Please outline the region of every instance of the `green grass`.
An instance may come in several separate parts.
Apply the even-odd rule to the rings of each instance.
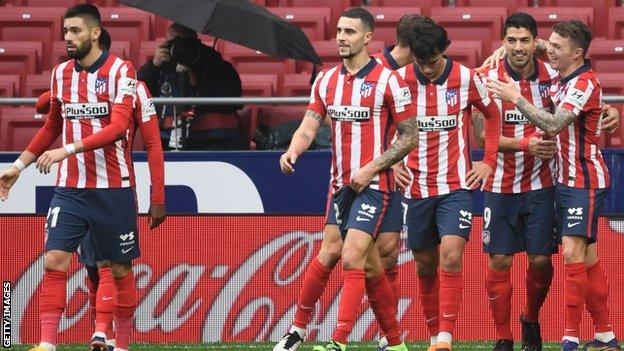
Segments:
[[[271,351],[275,343],[261,342],[256,342],[252,343],[225,343],[203,344],[169,344],[165,345],[161,344],[134,344],[130,347],[130,351],[190,350],[229,350],[243,350],[266,351]],[[493,342],[466,342],[464,343],[453,343],[453,350],[461,351],[476,350],[491,350]],[[368,350],[372,351],[376,350],[376,343],[353,343],[349,344],[348,350]],[[71,345],[63,345],[57,347],[57,351],[88,351],[87,344],[73,344]],[[412,351],[426,351],[428,344],[421,342],[415,343],[408,343],[408,348]],[[550,343],[545,345],[543,350],[560,350],[559,343]],[[304,351],[311,351],[313,346],[320,343],[309,342],[304,344],[299,350]],[[9,350],[22,351],[26,351],[32,346],[26,345],[15,345]],[[515,350],[520,350],[520,344],[516,342]]]

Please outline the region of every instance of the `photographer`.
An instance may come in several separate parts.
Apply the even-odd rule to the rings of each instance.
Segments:
[[[146,83],[155,97],[242,97],[242,88],[239,75],[230,63],[224,60],[216,50],[201,43],[195,31],[175,22],[168,28],[166,41],[156,49],[155,56],[139,69],[137,76]],[[182,106],[178,105],[175,111],[178,116],[183,115],[190,124],[182,123],[188,130],[181,129],[171,133],[170,148],[176,144],[174,138],[182,136],[181,141],[185,149],[225,149],[240,148],[240,139],[238,133],[238,119],[235,112],[243,106],[237,105],[210,105]],[[158,108],[158,114],[165,121],[174,114],[174,105],[163,105]],[[169,132],[162,134],[165,141],[169,138]]]

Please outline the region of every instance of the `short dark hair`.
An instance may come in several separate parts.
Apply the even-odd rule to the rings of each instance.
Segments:
[[[506,35],[508,28],[524,28],[528,30],[532,34],[533,38],[536,38],[538,34],[538,29],[536,20],[530,15],[522,12],[516,12],[507,18],[505,22],[504,27],[502,33],[504,39]]]
[[[99,46],[102,51],[110,51],[111,43],[112,45],[112,40],[110,34],[106,29],[101,27],[101,33],[99,37]]]
[[[359,7],[349,9],[342,13],[341,17],[345,17],[349,18],[360,19],[364,25],[364,26],[368,28],[371,32],[374,31],[374,18],[370,12],[365,9],[360,7]]]
[[[419,18],[423,17],[418,14],[407,14],[402,16],[399,21],[396,27],[396,36],[397,44],[408,46],[410,41],[410,37]]]
[[[101,26],[101,18],[100,13],[97,7],[93,5],[89,4],[79,4],[67,9],[62,19],[78,17],[83,18],[84,22],[91,21],[97,26]]]
[[[419,60],[428,61],[447,49],[451,42],[448,38],[446,30],[431,19],[427,17],[422,16],[422,20],[419,20],[411,35],[410,42],[410,49],[413,55]]]
[[[569,20],[571,21],[566,21],[555,24],[553,28],[553,31],[562,37],[567,38],[576,45],[576,47],[583,49],[585,55],[587,54],[592,38],[592,34],[589,28],[583,22],[576,20]]]
[[[171,29],[178,33],[180,37],[197,39],[198,35],[196,31],[190,28],[178,23],[174,23],[169,26],[169,29]]]

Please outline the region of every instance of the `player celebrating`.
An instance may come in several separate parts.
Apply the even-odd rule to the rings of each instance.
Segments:
[[[126,132],[134,104],[136,89],[136,76],[132,64],[102,51],[97,44],[100,33],[100,16],[97,8],[86,3],[69,8],[64,16],[63,28],[69,56],[73,59],[56,66],[52,71],[51,90],[52,98],[49,116],[44,126],[14,164],[0,175],[0,198],[6,199],[11,186],[17,181],[20,171],[29,165],[40,155],[38,167],[44,173],[49,172],[51,163],[61,160],[57,176],[57,185],[47,218],[44,266],[45,270],[39,307],[41,342],[33,351],[52,351],[56,349],[58,325],[66,304],[67,273],[72,255],[87,232],[91,233],[98,261],[110,260],[110,267],[102,264],[99,268],[98,311],[92,349],[106,350],[106,344],[98,342],[98,337],[103,334],[116,314],[118,322],[117,329],[129,334],[136,304],[136,289],[130,261],[139,256],[134,192],[132,188],[134,181]],[[42,154],[62,132],[64,147]],[[123,351],[122,345],[118,345],[117,350]],[[77,154],[85,150],[95,151]],[[94,150],[105,145],[102,150]]]
[[[309,146],[327,113],[332,121],[332,141],[331,193],[328,208],[324,239],[318,256],[308,267],[295,318],[295,325],[274,350],[294,350],[302,341],[291,336],[295,333],[299,336],[305,335],[305,329],[297,326],[300,310],[310,310],[324,289],[330,272],[338,259],[327,260],[329,249],[342,246],[343,278],[344,282],[339,306],[338,323],[330,344],[315,349],[332,350],[345,350],[348,335],[354,325],[365,289],[381,327],[386,334],[389,344],[388,350],[406,350],[400,339],[400,331],[395,314],[393,301],[386,296],[392,296],[391,287],[382,271],[381,262],[373,244],[387,217],[395,216],[392,212],[401,210],[389,208],[394,190],[394,184],[389,167],[409,152],[416,144],[416,126],[408,87],[396,73],[382,66],[369,56],[365,46],[371,41],[374,22],[373,16],[361,7],[345,11],[337,24],[337,43],[344,64],[321,72],[313,85],[310,103],[302,124],[296,132],[287,151],[280,157],[280,167],[284,173],[293,173],[296,160]],[[389,142],[394,130],[387,126],[396,123],[400,136],[392,147]],[[376,275],[365,279],[364,268],[368,261]],[[341,239],[344,235],[344,245],[336,245]]]
[[[557,150],[555,141],[541,138],[543,134],[520,113],[513,104],[496,100],[503,119],[497,166],[493,176],[486,181],[483,233],[484,251],[489,254],[488,269],[486,275],[486,289],[492,316],[495,321],[497,340],[493,350],[502,351],[513,351],[513,336],[510,325],[512,286],[510,277],[514,254],[526,250],[529,263],[526,279],[526,303],[521,317],[523,350],[532,351],[542,350],[542,343],[538,315],[549,290],[553,275],[551,256],[556,250],[554,230],[554,178],[555,166],[553,156]],[[536,49],[537,25],[533,17],[524,13],[515,13],[506,20],[503,32],[503,44],[508,54],[498,68],[481,70],[485,76],[500,78],[508,75],[520,89],[523,96],[541,109],[550,110],[551,103],[548,93],[552,80],[557,74],[550,66],[534,56]],[[475,123],[475,133],[478,139],[484,138],[479,123]],[[479,121],[484,117],[476,111],[473,117]]]
[[[557,159],[558,171],[555,197],[557,212],[557,232],[562,238],[565,272],[564,300],[565,304],[565,331],[562,343],[562,350],[567,351],[577,350],[579,346],[579,327],[585,303],[593,319],[595,328],[595,340],[585,345],[583,350],[621,350],[611,326],[607,302],[608,294],[608,283],[604,272],[599,264],[596,245],[598,217],[603,209],[605,197],[610,183],[609,174],[599,149],[602,90],[589,61],[585,57],[591,41],[591,32],[581,21],[567,21],[556,24],[549,39],[548,55],[550,64],[560,73],[550,90],[551,99],[556,108],[554,114],[541,110],[524,97],[514,84],[506,79],[488,78],[488,89],[504,101],[513,103],[528,120],[551,136],[556,136],[558,148]]]
[[[396,180],[405,190],[405,224],[408,234],[409,245],[416,261],[419,284],[419,297],[431,339],[431,350],[450,350],[453,331],[462,294],[462,259],[464,247],[469,237],[472,217],[472,201],[471,190],[491,174],[496,164],[496,153],[500,132],[500,115],[476,72],[457,63],[443,55],[450,42],[444,29],[429,18],[424,17],[413,33],[410,44],[415,61],[398,71],[410,87],[413,102],[416,106],[419,132],[418,148],[413,150],[406,159],[406,169],[395,169]],[[475,162],[471,168],[468,140],[468,123],[471,118],[472,104],[485,113],[486,150],[483,162]],[[438,275],[439,264],[442,270]]]

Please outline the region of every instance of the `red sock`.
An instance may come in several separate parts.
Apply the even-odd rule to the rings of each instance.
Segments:
[[[455,273],[447,272],[441,270],[440,277],[440,331],[453,334],[454,327],[457,319],[462,296],[463,283],[462,276],[462,272]]]
[[[343,272],[343,283],[339,306],[337,324],[332,340],[336,341],[345,345],[349,335],[355,323],[365,291],[365,272],[361,269],[345,269]]]
[[[564,336],[570,336],[578,338],[580,335],[579,328],[582,316],[583,309],[587,294],[588,284],[587,272],[584,262],[568,264],[564,264],[565,270],[564,301],[565,303],[565,331]]]
[[[396,305],[393,300],[387,298],[393,294],[392,288],[385,274],[381,274],[380,276],[370,279],[366,279],[366,291],[371,306],[378,322],[388,341],[390,346],[401,344],[400,332],[401,333],[396,316]]]
[[[96,316],[96,303],[97,299],[96,297],[97,291],[97,287],[89,277],[86,278],[86,283],[88,290],[88,297],[90,314],[91,314],[92,323],[95,324]]]
[[[116,331],[116,347],[127,350],[129,349],[130,336],[134,325],[134,317],[137,301],[137,294],[134,274],[132,271],[125,277],[114,281],[117,292],[116,297],[114,314]]]
[[[397,266],[393,267],[385,270],[385,273],[387,280],[391,286],[394,299],[394,305],[395,317],[398,312],[398,301],[400,297],[400,286]]]
[[[322,294],[327,284],[332,269],[324,267],[316,257],[315,257],[309,265],[305,272],[304,281],[300,294],[293,324],[297,327],[305,329],[310,321],[312,310]]]
[[[418,277],[418,295],[429,334],[431,337],[439,335],[439,294],[440,282],[437,270],[434,275],[430,277]]]
[[[552,265],[547,270],[543,271],[534,269],[529,266],[526,278],[526,303],[522,315],[525,320],[533,322],[537,322],[539,318],[539,312],[547,296],[553,277],[553,269]]]
[[[510,325],[511,311],[511,299],[513,290],[510,278],[510,270],[498,271],[488,268],[486,275],[486,292],[492,316],[496,326],[496,339],[514,340]]]
[[[114,280],[110,268],[100,268],[98,271],[100,278],[96,296],[97,296],[96,307],[96,320],[95,331],[98,332],[106,333],[112,323],[115,300],[115,289]]]
[[[587,268],[588,287],[586,301],[587,308],[594,322],[595,332],[601,333],[613,331],[610,321],[610,316],[608,304],[609,285],[605,274],[598,261],[592,266]]]
[[[39,306],[40,325],[41,335],[41,342],[57,345],[58,328],[60,320],[66,306],[66,295],[67,273],[63,272],[46,269],[44,273],[42,288],[40,295]]]

